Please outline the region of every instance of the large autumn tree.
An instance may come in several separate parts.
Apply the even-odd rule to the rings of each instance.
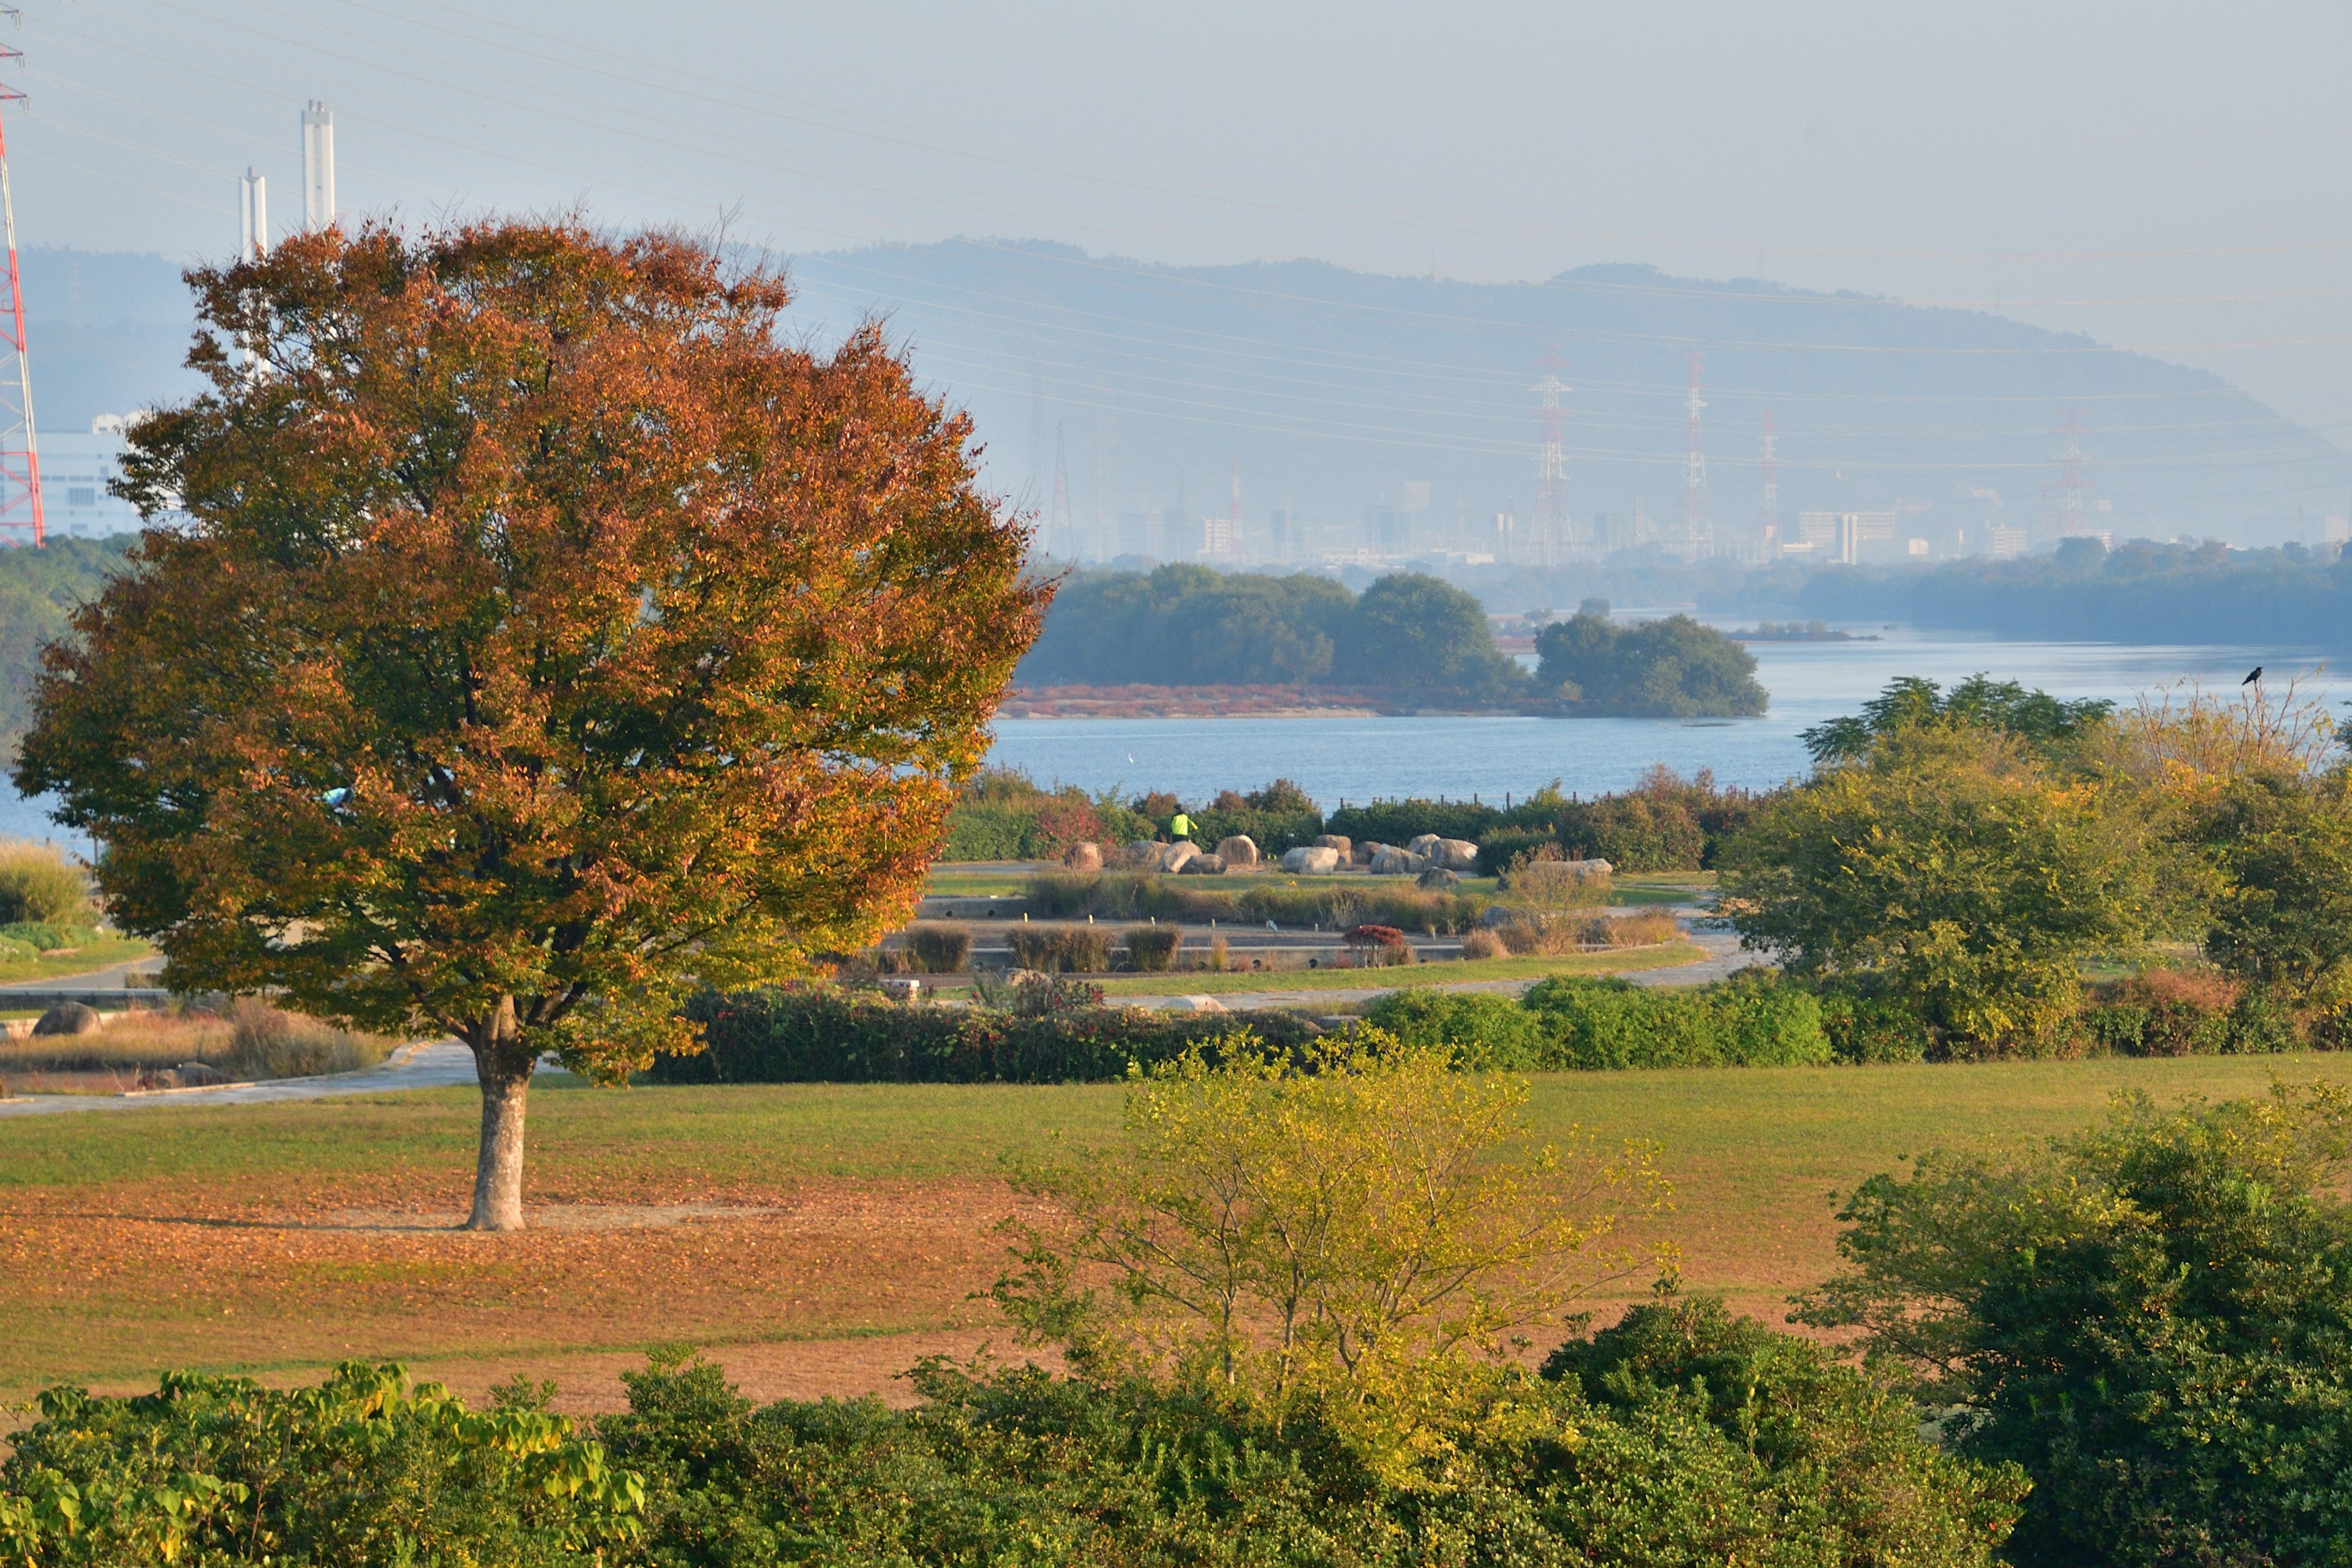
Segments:
[[[976,486],[968,423],[921,394],[874,329],[822,355],[780,340],[784,280],[672,234],[618,238],[558,223],[491,223],[416,235],[377,225],[291,239],[269,258],[190,274],[204,324],[190,360],[211,389],[137,426],[120,489],[151,521],[128,566],[49,653],[16,779],[105,846],[97,874],[117,923],[160,944],[175,990],[277,991],[285,1005],[363,1027],[449,1030],[473,1049],[483,1097],[473,1228],[520,1227],[525,1090],[542,1054],[604,1081],[696,1040],[674,1004],[695,985],[737,986],[804,973],[815,955],[857,946],[911,909],[956,784],[980,760],[992,708],[1037,628],[1047,590],[1024,580],[1025,532]]]

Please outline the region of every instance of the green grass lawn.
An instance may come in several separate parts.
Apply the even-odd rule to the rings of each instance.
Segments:
[[[99,937],[67,953],[51,953],[16,962],[0,961],[0,984],[68,977],[102,970],[152,954],[155,950],[144,941],[122,937]]]
[[[794,1365],[860,1346],[881,1383],[913,1356],[872,1349],[877,1335],[986,1331],[988,1308],[973,1300],[1002,1267],[1003,1160],[1116,1137],[1124,1091],[1118,1086],[994,1087],[908,1086],[588,1089],[554,1079],[533,1094],[527,1187],[534,1229],[502,1238],[451,1233],[469,1187],[478,1102],[464,1089],[244,1108],[184,1106],[0,1121],[0,1279],[7,1281],[7,1331],[0,1336],[0,1399],[69,1378],[126,1387],[168,1364],[308,1375],[345,1355],[403,1358],[480,1386],[521,1368],[568,1377],[585,1362],[678,1339],[718,1347],[796,1346]],[[2165,1101],[2260,1094],[2273,1079],[2352,1078],[2352,1058],[2304,1056],[1545,1075],[1533,1079],[1533,1120],[1541,1137],[1655,1140],[1678,1196],[1656,1231],[1681,1245],[1687,1283],[1778,1321],[1788,1292],[1816,1283],[1834,1267],[1835,1194],[1930,1146],[2024,1142],[2086,1125],[2123,1089]]]

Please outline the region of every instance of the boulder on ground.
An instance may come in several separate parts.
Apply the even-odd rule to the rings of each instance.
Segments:
[[[85,1035],[99,1032],[103,1026],[102,1019],[96,1010],[79,1002],[65,1001],[49,1007],[35,1024],[31,1034],[37,1037]]]
[[[1404,847],[1410,852],[1427,858],[1435,857],[1443,841],[1439,836],[1433,833],[1425,833],[1411,838]]]
[[[1462,879],[1456,872],[1441,866],[1433,866],[1421,872],[1416,880],[1421,889],[1432,890],[1447,890],[1458,887]]]
[[[184,1061],[176,1065],[173,1070],[183,1086],[199,1087],[219,1085],[227,1081],[226,1076],[210,1065],[198,1061]]]
[[[1222,857],[1214,854],[1197,853],[1186,858],[1178,868],[1181,874],[1192,875],[1223,875],[1228,868]]]
[[[1125,853],[1128,862],[1138,868],[1156,868],[1164,846],[1152,839],[1139,839],[1128,844]]]
[[[1171,1003],[1170,1011],[1202,1014],[1224,1013],[1229,1010],[1213,995],[1195,994],[1177,997]]]
[[[1181,872],[1188,862],[1201,854],[1199,847],[1190,840],[1178,840],[1162,847],[1159,858],[1159,868],[1164,872]]]
[[[1469,871],[1475,868],[1479,847],[1474,841],[1464,839],[1440,839],[1438,843],[1438,853],[1433,854],[1432,858],[1447,868],[1458,871]]]
[[[1405,849],[1383,846],[1374,853],[1370,867],[1372,875],[1417,875],[1427,868],[1428,862],[1423,857]]]
[[[1247,836],[1237,835],[1226,837],[1217,844],[1214,855],[1228,869],[1255,868],[1260,863],[1260,851],[1255,841]]]
[[[1357,865],[1368,865],[1380,852],[1391,847],[1373,841],[1361,841],[1354,844],[1349,858]]]
[[[1063,861],[1066,868],[1074,872],[1087,873],[1097,872],[1102,868],[1103,858],[1100,847],[1093,842],[1080,842],[1070,846],[1064,853]]]
[[[1318,837],[1314,841],[1314,847],[1325,847],[1333,849],[1343,861],[1351,857],[1353,847],[1351,841],[1348,837],[1325,834]]]
[[[1280,869],[1292,874],[1326,875],[1338,872],[1341,861],[1339,849],[1324,846],[1294,847],[1285,853],[1280,861]]]

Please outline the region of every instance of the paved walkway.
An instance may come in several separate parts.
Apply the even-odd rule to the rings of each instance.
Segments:
[[[11,992],[49,993],[62,991],[80,992],[121,989],[134,986],[152,987],[165,961],[160,954],[152,954],[94,972],[35,979],[0,984],[0,998]]]
[[[127,1110],[157,1105],[242,1105],[275,1103],[396,1090],[476,1084],[477,1077],[471,1051],[455,1040],[400,1047],[382,1066],[352,1073],[212,1087],[136,1091],[114,1095],[37,1095],[0,1100],[0,1118],[82,1111]]]

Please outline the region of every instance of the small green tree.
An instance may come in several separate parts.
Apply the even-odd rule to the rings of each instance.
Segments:
[[[1526,1133],[1524,1081],[1453,1071],[1447,1049],[1405,1047],[1374,1029],[1322,1038],[1296,1064],[1243,1035],[1225,1041],[1216,1065],[1198,1052],[1132,1086],[1118,1148],[1016,1173],[1021,1189],[1050,1200],[1062,1216],[1055,1224],[1011,1223],[1017,1266],[998,1283],[996,1298],[1026,1335],[1064,1342],[1076,1364],[1094,1373],[1138,1373],[1280,1408],[1298,1398],[1322,1403],[1360,1433],[1373,1464],[1402,1474],[1430,1457],[1442,1407],[1478,1387],[1474,1371],[1508,1359],[1517,1335],[1551,1320],[1577,1294],[1634,1268],[1637,1255],[1603,1248],[1618,1222],[1613,1199],[1654,1210],[1667,1197],[1650,1146],[1630,1142],[1611,1160],[1586,1144],[1511,1156]]]
[[[1844,716],[1802,731],[1800,736],[1818,763],[1860,761],[1885,737],[1923,729],[1992,731],[2012,736],[2046,761],[2069,754],[2110,720],[2115,704],[2100,700],[2064,700],[1979,673],[1944,691],[1936,682],[1916,677],[1897,678],[1858,715]]]
[[[2268,770],[2231,780],[2202,821],[2200,836],[2221,874],[2205,947],[2216,963],[2256,984],[2276,988],[2293,1000],[2352,1001],[2352,784],[2342,772],[2320,779]]]
[[[1994,730],[1935,726],[1901,729],[1878,739],[1863,762],[1831,767],[1806,784],[1764,805],[1721,857],[1722,903],[1748,949],[1771,953],[1799,973],[1832,977],[1902,1000],[1948,1041],[1980,1048],[2042,1037],[2075,1006],[2084,959],[2135,949],[2159,919],[2158,862],[2124,799],[2093,783],[2055,780],[2020,742]]]
[[[1738,716],[1764,713],[1769,695],[1754,679],[1756,659],[1739,642],[1680,614],[1622,627],[1609,620],[1606,602],[1588,600],[1574,617],[1545,626],[1538,636],[1538,687],[1568,697],[1593,713],[1675,717]]]
[[[1333,668],[1333,679],[1342,683],[1381,687],[1416,694],[1486,701],[1506,695],[1518,684],[1517,668],[1497,649],[1482,605],[1467,592],[1424,574],[1397,574],[1374,581],[1357,600],[1349,616]]]
[[[1820,1327],[1862,1328],[1869,1352],[1913,1369],[1927,1402],[1954,1407],[1951,1433],[1964,1456],[2021,1466],[2033,1482],[2011,1556],[2030,1568],[2169,1563],[2315,1564],[2340,1563],[2352,1532],[2352,1215],[2340,1196],[2352,1149],[2352,1096],[2325,1084],[2274,1090],[2271,1098],[2160,1112],[2144,1099],[2126,1101],[2107,1125],[2017,1159],[1936,1152],[1917,1159],[1908,1177],[1873,1176],[1842,1211],[1843,1272],[1800,1303],[1799,1319]]]

